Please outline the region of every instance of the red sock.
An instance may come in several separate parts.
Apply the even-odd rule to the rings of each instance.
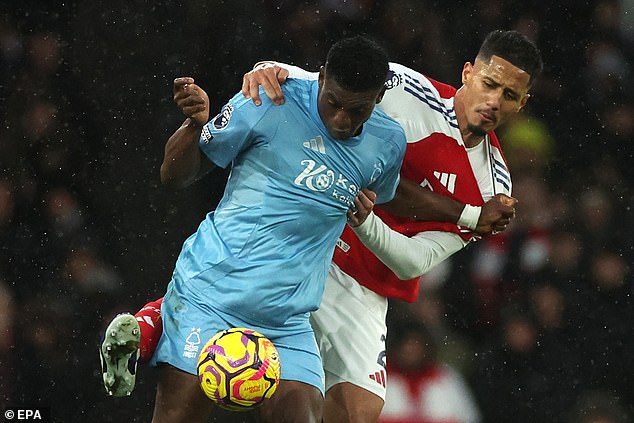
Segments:
[[[139,324],[141,332],[140,353],[139,363],[144,363],[148,362],[152,356],[157,346],[162,334],[161,303],[162,305],[163,298],[158,298],[160,299],[148,303],[135,314],[136,319]]]

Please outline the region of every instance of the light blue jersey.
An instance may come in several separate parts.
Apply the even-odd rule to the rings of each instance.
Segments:
[[[318,82],[292,79],[282,86],[286,102],[279,107],[262,94],[263,105],[258,107],[239,93],[202,130],[200,149],[218,166],[232,168],[223,198],[214,212],[209,213],[196,232],[186,240],[177,262],[170,288],[164,300],[164,310],[178,312],[184,300],[190,313],[194,307],[201,316],[211,311],[272,336],[271,331],[310,331],[308,313],[318,308],[336,242],[346,223],[346,213],[360,190],[367,187],[377,192],[377,203],[389,201],[394,196],[406,144],[403,130],[395,121],[376,108],[359,136],[345,140],[332,139],[319,116],[317,108]],[[192,328],[164,314],[165,332],[171,339],[170,330],[183,331],[179,336],[184,346]],[[157,353],[179,354],[183,347],[166,349],[163,338]],[[189,364],[176,366],[191,372]],[[284,353],[280,351],[284,378]],[[203,332],[203,343],[209,337]]]

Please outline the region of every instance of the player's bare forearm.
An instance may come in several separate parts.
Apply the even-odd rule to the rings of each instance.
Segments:
[[[161,181],[164,184],[179,187],[187,186],[197,179],[201,170],[201,164],[202,156],[198,144],[202,128],[198,123],[188,117],[183,124],[169,138],[165,146],[164,159],[160,169]]]
[[[401,179],[394,199],[388,203],[377,206],[396,216],[411,218],[418,220],[457,223],[465,204],[456,201],[448,197],[438,194],[426,189],[411,181],[405,179]]]
[[[210,161],[204,159],[199,149],[198,143],[203,125],[209,120],[209,98],[205,91],[196,84],[192,77],[179,77],[173,81],[173,99],[177,106],[187,118],[180,128],[175,131],[166,143],[164,159],[161,168],[161,183],[168,185],[172,185],[176,187],[183,187],[189,185],[208,170]]]

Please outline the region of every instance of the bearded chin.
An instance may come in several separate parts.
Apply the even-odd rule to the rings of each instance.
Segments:
[[[470,132],[475,135],[484,137],[487,133],[487,131],[478,126],[469,124],[468,127],[469,132]]]

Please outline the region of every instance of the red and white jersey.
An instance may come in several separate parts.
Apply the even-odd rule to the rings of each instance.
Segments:
[[[512,186],[509,171],[498,140],[493,131],[487,135],[484,142],[472,149],[467,149],[462,140],[454,109],[455,88],[438,82],[399,64],[391,63],[388,88],[379,107],[399,122],[405,131],[408,143],[400,177],[416,182],[423,187],[471,205],[481,205],[495,194],[502,193],[510,195]],[[338,243],[333,260],[342,270],[364,286],[387,298],[398,298],[411,302],[417,300],[419,289],[419,277],[405,281],[400,279],[365,247],[350,228],[346,227]],[[382,211],[379,206],[374,212],[391,228],[409,237],[424,231],[441,231],[454,233],[469,242],[477,239],[470,230],[453,223],[416,221],[412,219],[399,218]]]

